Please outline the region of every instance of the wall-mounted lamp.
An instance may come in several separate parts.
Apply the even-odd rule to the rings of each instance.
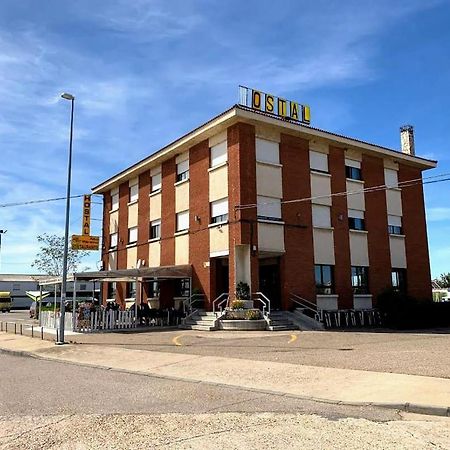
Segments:
[[[195,215],[194,218],[195,221],[199,223],[201,220],[199,215]]]

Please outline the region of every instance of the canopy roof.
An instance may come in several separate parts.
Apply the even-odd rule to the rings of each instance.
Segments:
[[[87,281],[124,282],[131,281],[136,281],[136,279],[173,279],[190,278],[192,275],[192,269],[191,265],[173,265],[171,266],[162,266],[150,268],[139,268],[103,271],[83,272],[73,274],[72,276],[68,277],[68,281],[80,280]],[[61,279],[59,277],[40,281],[39,285],[47,285],[60,283]]]
[[[0,298],[10,298],[10,291],[0,291]]]
[[[28,297],[34,301],[39,301],[45,298],[50,295],[50,292],[44,291],[42,293],[42,298],[40,291],[27,291],[25,292]]]

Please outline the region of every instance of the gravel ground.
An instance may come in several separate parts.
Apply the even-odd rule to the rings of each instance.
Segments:
[[[156,448],[179,449],[284,449],[297,448],[314,450],[327,449],[446,449],[450,448],[450,421],[399,421],[379,423],[361,419],[347,419],[331,420],[313,415],[262,413],[251,414],[219,413],[215,414],[181,415],[177,414],[155,415],[73,415],[39,417],[27,416],[18,418],[0,417],[0,444],[2,449],[28,449],[32,450],[51,449],[75,449],[143,449]]]

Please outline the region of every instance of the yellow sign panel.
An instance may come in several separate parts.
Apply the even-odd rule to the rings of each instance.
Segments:
[[[90,234],[90,230],[91,208],[91,196],[89,195],[84,195],[83,204],[83,208],[82,229],[82,235],[87,236],[91,235]]]
[[[74,235],[72,235],[71,245],[73,250],[99,250],[99,236]]]
[[[309,106],[305,105],[300,105],[299,103],[281,98],[264,92],[243,86],[239,86],[239,104],[249,108],[276,116],[287,120],[291,120],[308,125],[310,124],[311,115]]]

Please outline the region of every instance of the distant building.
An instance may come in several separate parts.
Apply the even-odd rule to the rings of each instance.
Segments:
[[[12,301],[12,309],[28,309],[32,303],[32,299],[25,292],[35,292],[40,290],[39,282],[48,279],[48,275],[37,274],[33,275],[25,274],[0,274],[0,291],[10,292]],[[94,286],[93,282],[77,283],[77,289],[76,294],[77,298],[85,298],[95,296],[94,293],[98,298],[99,285],[95,285],[95,292],[93,292]],[[54,286],[44,286],[43,289],[51,293],[44,301],[54,302]],[[60,287],[56,285],[56,301],[60,303]],[[67,296],[70,300],[73,294],[71,283],[69,283]]]

